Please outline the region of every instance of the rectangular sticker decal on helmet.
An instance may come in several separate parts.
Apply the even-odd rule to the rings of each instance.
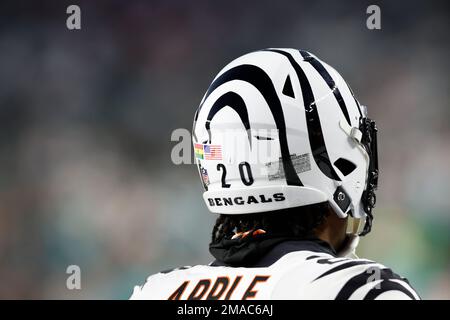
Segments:
[[[204,159],[204,155],[203,146],[204,145],[195,143],[194,145],[194,149],[195,157],[198,159]]]
[[[297,174],[311,170],[310,156],[308,152],[304,154],[298,155],[294,154],[290,155],[291,160],[293,164],[295,170]],[[269,181],[281,179],[285,179],[285,174],[283,168],[282,161],[282,157],[278,161],[266,163],[265,165],[267,169],[268,177]]]
[[[194,146],[194,150],[195,156],[197,159],[204,160],[222,160],[222,147],[219,145],[203,144],[199,143],[195,143]]]
[[[203,145],[204,149],[204,154],[205,160],[222,160],[222,147],[219,145]]]
[[[201,173],[202,179],[205,185],[208,186],[210,183],[208,173],[206,169],[205,168],[201,168]]]

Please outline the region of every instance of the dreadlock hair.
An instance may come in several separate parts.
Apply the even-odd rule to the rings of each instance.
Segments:
[[[229,239],[237,232],[244,232],[250,230],[264,229],[267,235],[272,234],[287,236],[291,236],[301,238],[313,237],[315,229],[319,227],[325,220],[332,210],[328,202],[324,202],[318,204],[259,213],[236,215],[231,215],[221,214],[216,221],[212,233],[212,244],[218,243],[224,239]]]

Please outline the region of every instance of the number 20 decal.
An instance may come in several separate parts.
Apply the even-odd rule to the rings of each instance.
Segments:
[[[228,188],[232,185],[226,183],[225,181],[226,177],[226,172],[227,174],[226,168],[223,164],[219,163],[217,166],[217,170],[219,171],[222,170],[222,175],[221,180],[222,184],[222,188]]]
[[[241,162],[239,165],[239,171],[241,179],[244,185],[249,186],[253,184],[254,183],[254,179],[252,173],[250,165],[248,162]],[[221,183],[222,181],[222,188],[230,188],[230,184],[226,183],[226,175],[227,173],[226,168],[223,164],[219,163],[217,166],[217,170],[222,172]]]

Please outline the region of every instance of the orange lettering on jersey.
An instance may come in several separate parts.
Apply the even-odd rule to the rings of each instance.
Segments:
[[[201,300],[202,298],[208,290],[210,286],[211,282],[211,280],[209,279],[204,279],[199,281],[191,293],[188,298],[188,300]]]
[[[229,284],[229,280],[228,277],[218,277],[215,282],[213,286],[206,299],[207,300],[219,300],[227,288]],[[220,290],[218,290],[219,288],[220,286]]]
[[[242,300],[246,300],[250,298],[254,298],[256,295],[258,291],[257,290],[253,290],[255,286],[258,282],[263,282],[268,281],[266,280],[270,278],[270,276],[255,276],[255,277],[247,289],[242,298]]]
[[[181,286],[174,291],[168,299],[169,300],[180,300],[182,295],[184,292],[186,288],[189,283],[189,281],[185,281]]]
[[[232,294],[242,278],[242,276],[237,276],[228,292],[227,293],[225,297],[225,300],[229,300]]]

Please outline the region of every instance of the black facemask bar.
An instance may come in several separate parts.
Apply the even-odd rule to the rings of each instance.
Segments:
[[[361,119],[359,128],[362,133],[361,143],[369,156],[369,163],[367,185],[362,195],[362,200],[363,208],[366,214],[366,218],[364,228],[360,235],[363,236],[371,232],[373,217],[372,211],[376,203],[376,197],[375,192],[378,186],[378,173],[379,175],[378,166],[377,139],[377,130],[376,122],[366,117]]]

